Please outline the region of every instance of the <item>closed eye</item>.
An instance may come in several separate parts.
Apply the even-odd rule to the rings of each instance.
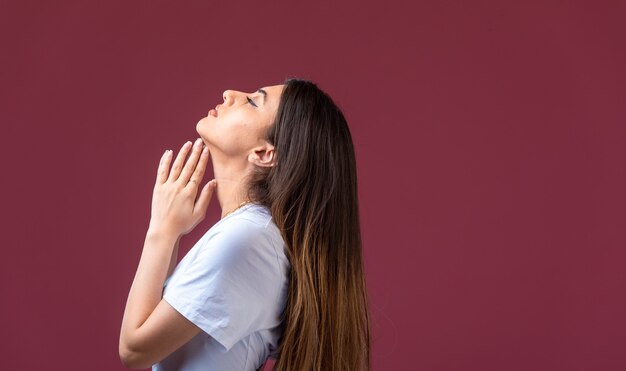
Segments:
[[[249,103],[255,107],[258,107],[257,104],[255,104],[253,100],[248,97],[247,98],[248,103]]]

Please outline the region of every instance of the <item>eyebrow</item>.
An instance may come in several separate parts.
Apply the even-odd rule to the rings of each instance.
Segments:
[[[263,96],[263,104],[265,104],[266,99],[267,95],[267,92],[266,91],[262,89],[258,89],[257,92],[262,94]]]

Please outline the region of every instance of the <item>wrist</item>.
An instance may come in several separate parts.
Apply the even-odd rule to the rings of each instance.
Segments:
[[[182,237],[178,234],[163,228],[157,228],[150,226],[146,233],[146,239],[157,240],[171,243],[173,248],[175,243]]]

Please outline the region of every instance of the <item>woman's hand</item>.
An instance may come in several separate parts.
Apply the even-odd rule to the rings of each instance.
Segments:
[[[189,233],[195,226],[205,218],[207,208],[212,195],[216,187],[216,180],[209,181],[202,189],[197,201],[195,199],[198,191],[198,187],[203,177],[209,156],[208,146],[203,148],[202,142],[199,137],[196,141],[188,160],[184,163],[186,157],[191,147],[191,141],[185,143],[178,154],[170,171],[173,154],[171,150],[165,152],[161,159],[158,169],[156,182],[153,193],[151,216],[149,231],[169,233],[179,236]]]

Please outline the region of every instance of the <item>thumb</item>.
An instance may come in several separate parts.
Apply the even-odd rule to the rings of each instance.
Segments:
[[[207,183],[203,188],[198,199],[195,203],[193,213],[198,216],[200,215],[204,215],[208,206],[213,193],[217,186],[217,180],[213,179]]]

